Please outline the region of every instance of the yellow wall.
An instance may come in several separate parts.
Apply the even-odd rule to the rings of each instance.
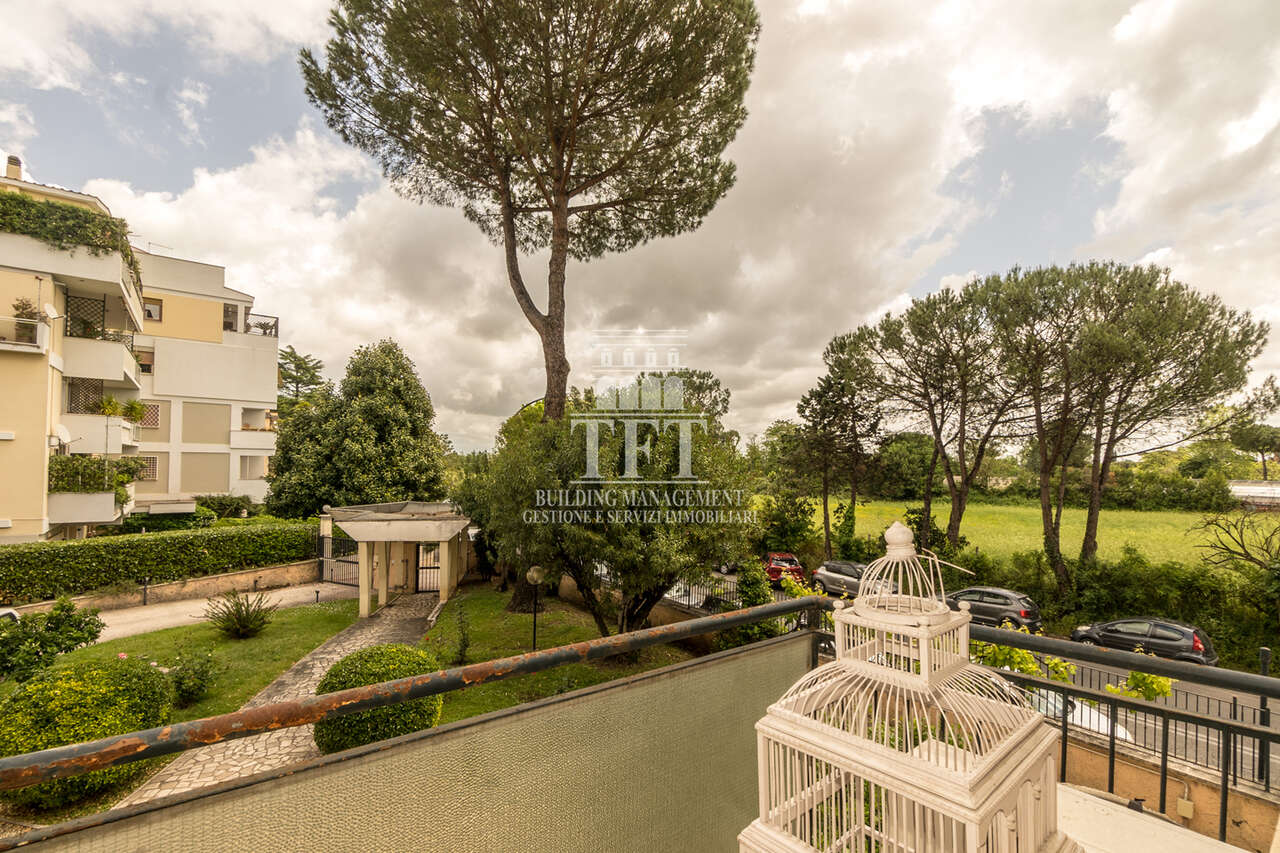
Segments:
[[[181,456],[181,475],[180,491],[189,495],[229,492],[230,466],[230,453],[195,453],[183,452]]]
[[[37,187],[31,186],[25,186],[20,188],[4,185],[0,189],[8,191],[15,191],[40,201],[52,201],[84,208],[98,212],[102,212],[102,208],[91,201],[81,199],[64,197],[46,192]]]
[[[46,501],[48,446],[48,425],[50,373],[47,358],[37,353],[19,353],[0,351],[0,388],[9,402],[0,414],[0,431],[15,433],[15,440],[0,440],[0,518],[12,519],[12,527],[0,530],[0,537],[38,537],[43,531],[47,505]]]
[[[34,352],[0,351],[0,386],[9,404],[0,406],[0,432],[14,432],[14,440],[0,440],[0,518],[11,519],[12,527],[0,530],[0,540],[9,537],[38,537],[43,533],[47,507],[48,437],[61,412],[61,376],[49,366],[48,356]],[[0,316],[13,316],[13,301],[22,297],[30,299],[40,311],[47,303],[60,311],[64,301],[49,279],[40,280],[35,273],[0,268]],[[51,328],[50,350],[61,352],[61,327],[55,322]]]
[[[217,343],[222,343],[222,302],[195,298],[171,293],[154,291],[144,288],[144,300],[152,298],[159,299],[163,305],[161,321],[144,320],[143,334],[190,340]]]
[[[182,442],[187,443],[218,444],[225,445],[230,441],[230,428],[231,406],[227,404],[219,404],[184,402],[182,409]]]

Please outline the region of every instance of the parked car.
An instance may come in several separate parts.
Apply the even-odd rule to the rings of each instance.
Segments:
[[[19,615],[17,611],[12,609],[4,608],[0,610],[0,627],[7,623],[19,621]]]
[[[765,571],[771,583],[780,583],[783,573],[790,575],[794,580],[803,583],[807,580],[804,568],[794,554],[783,552],[770,552],[765,561]]]
[[[1008,622],[1016,628],[1026,628],[1033,633],[1040,631],[1042,627],[1041,613],[1035,603],[1028,597],[1013,590],[991,587],[970,587],[948,595],[946,601],[951,610],[959,610],[961,602],[969,602],[969,611],[974,622],[998,627]]]
[[[1079,626],[1070,634],[1073,641],[1127,651],[1142,651],[1166,658],[1212,666],[1217,666],[1218,657],[1209,636],[1195,626],[1164,619],[1130,618]]]
[[[813,573],[813,586],[822,594],[857,596],[862,590],[862,578],[868,567],[864,564],[849,561],[829,560]],[[890,593],[896,592],[896,584],[886,581]]]

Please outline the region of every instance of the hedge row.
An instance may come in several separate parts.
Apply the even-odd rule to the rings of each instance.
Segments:
[[[312,520],[290,523],[168,531],[0,546],[0,605],[52,599],[60,595],[75,595],[121,583],[159,583],[232,571],[293,562],[314,557],[318,524]]]

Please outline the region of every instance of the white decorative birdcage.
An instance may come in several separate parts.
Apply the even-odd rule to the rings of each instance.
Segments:
[[[740,851],[758,853],[817,851],[824,853],[1073,853],[1081,848],[1057,830],[1057,734],[1030,704],[1026,692],[968,660],[969,613],[948,608],[937,557],[916,554],[910,529],[897,522],[884,533],[888,551],[863,574],[860,594],[847,608],[835,603],[836,660],[809,672],[758,721],[759,815],[739,836]]]

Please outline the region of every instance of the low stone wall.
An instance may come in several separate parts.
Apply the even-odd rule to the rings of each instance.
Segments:
[[[232,591],[263,590],[316,582],[320,579],[317,559],[309,559],[298,562],[193,578],[153,585],[147,588],[147,603],[152,604],[171,601],[206,598]],[[70,600],[78,606],[110,610],[143,605],[143,593],[140,586],[136,591],[114,594],[91,594],[75,597]],[[52,600],[15,607],[19,613],[48,611],[53,605]]]
[[[1165,815],[1176,823],[1211,838],[1217,838],[1220,794],[1219,779],[1214,775],[1171,760],[1168,772]],[[1227,843],[1247,850],[1270,851],[1277,832],[1280,804],[1263,796],[1232,788],[1228,797]],[[1114,791],[1124,799],[1143,798],[1147,810],[1158,813],[1160,776],[1158,757],[1153,760],[1117,745]],[[1066,776],[1069,783],[1106,791],[1108,756],[1105,742],[1098,744],[1074,737],[1069,739]],[[1189,799],[1192,804],[1192,818],[1183,818],[1178,815],[1178,799]]]

